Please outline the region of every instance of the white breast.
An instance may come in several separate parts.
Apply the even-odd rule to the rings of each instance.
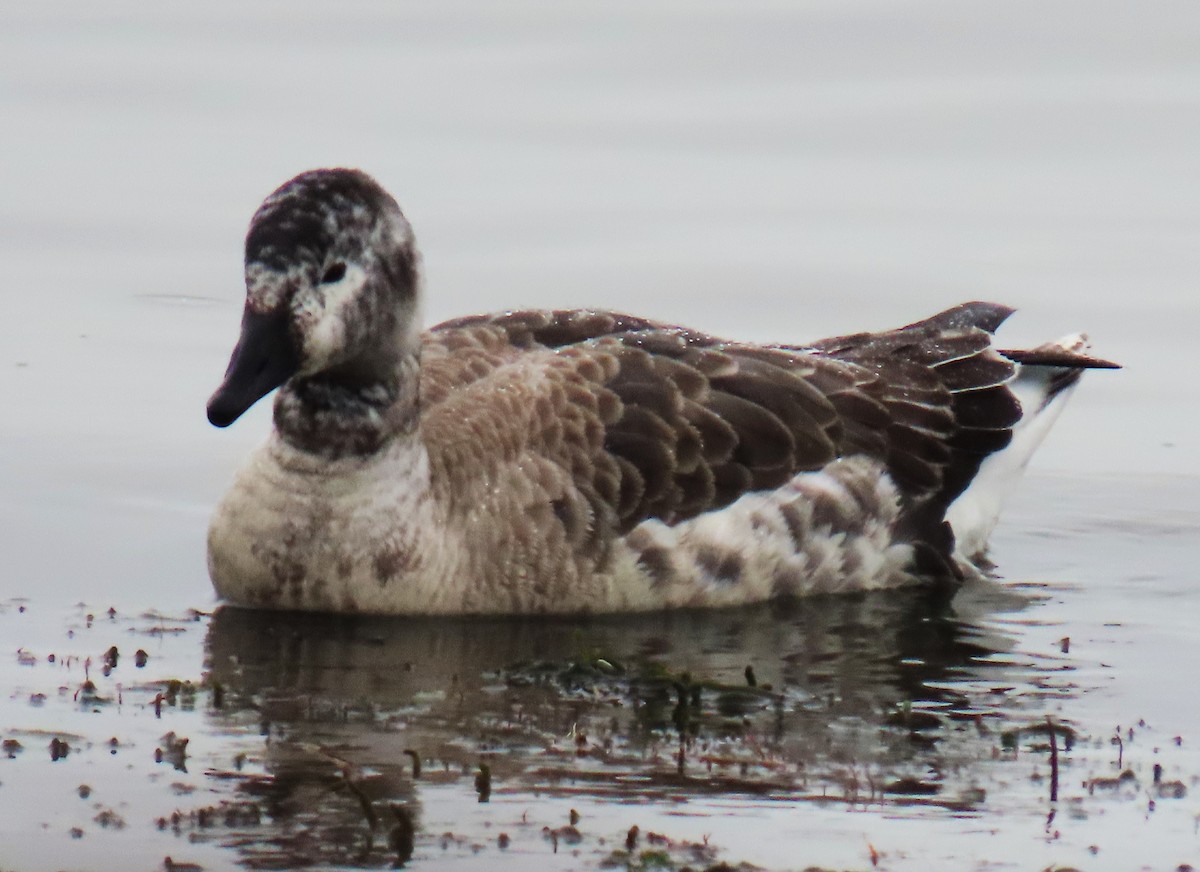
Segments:
[[[209,534],[209,570],[219,595],[234,602],[270,607],[356,612],[441,611],[438,602],[452,595],[445,582],[454,577],[456,548],[452,531],[438,522],[436,505],[429,497],[429,469],[424,447],[418,442],[395,442],[377,456],[332,461],[294,450],[275,434],[249,458],[212,518]]]

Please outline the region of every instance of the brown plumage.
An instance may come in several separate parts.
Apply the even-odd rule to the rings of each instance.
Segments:
[[[1011,388],[1020,367],[1036,373],[1035,412],[1075,381],[1081,368],[1109,365],[1087,355],[1080,336],[1029,351],[999,352],[990,335],[1012,311],[996,304],[968,303],[900,329],[838,337],[807,345],[750,345],[625,314],[591,310],[521,311],[459,318],[420,332],[418,259],[411,229],[393,199],[369,177],[351,170],[321,170],[301,175],[268,197],[252,222],[246,250],[247,299],[241,338],[208,411],[211,422],[225,427],[276,386],[274,429],[215,512],[209,536],[209,571],[221,595],[244,604],[327,610],[391,612],[577,612],[729,604],[816,591],[853,590],[958,576],[964,568],[946,514],[988,458],[1004,449],[1030,418]],[[957,512],[973,524],[972,548],[983,549],[999,499]],[[1042,426],[1022,449],[1025,460],[1045,431]]]
[[[1006,387],[1016,367],[991,347],[990,333],[1012,310],[990,303],[968,303],[899,330],[834,338],[803,347],[746,345],[620,313],[572,310],[511,312],[454,319],[433,327],[423,336],[422,413],[428,445],[442,444],[476,408],[472,392],[493,394],[502,381],[533,365],[551,373],[562,389],[549,391],[539,417],[552,423],[547,433],[532,432],[519,418],[511,418],[511,443],[553,459],[584,483],[593,512],[623,534],[650,517],[670,525],[725,506],[747,492],[775,489],[799,472],[819,470],[838,457],[861,453],[883,461],[903,493],[910,513],[939,514],[960,494],[985,456],[1006,446],[1021,409]]]

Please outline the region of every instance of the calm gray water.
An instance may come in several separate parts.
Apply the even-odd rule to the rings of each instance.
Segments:
[[[1197,860],[1197,703],[1185,665],[1200,662],[1194,559],[1200,542],[1199,382],[1185,362],[1199,318],[1200,10],[1191,2],[838,3],[291,3],[171,5],[0,2],[0,399],[0,733],[27,748],[0,767],[0,870],[155,868],[171,858],[223,869],[310,824],[303,809],[338,823],[350,849],[313,857],[326,865],[386,865],[378,844],[364,854],[355,801],[318,779],[278,804],[267,830],[158,830],[157,817],[247,797],[244,779],[216,777],[241,753],[264,779],[330,767],[303,754],[344,741],[355,764],[388,776],[379,794],[420,808],[416,860],[479,867],[593,868],[634,823],[684,841],[708,835],[725,859],[773,867],[870,867],[872,847],[882,868],[1168,868]],[[241,457],[267,432],[269,403],[223,433],[205,423],[203,404],[221,375],[241,317],[241,236],[260,198],[297,171],[320,165],[359,165],[392,189],[414,224],[426,258],[429,321],[485,309],[586,305],[631,310],[744,339],[790,341],[904,323],[970,297],[1019,307],[1003,338],[1015,346],[1082,329],[1125,371],[1089,375],[1036,461],[994,544],[1006,587],[961,597],[950,612],[923,613],[891,600],[645,625],[266,625],[226,612],[175,625],[188,609],[214,609],[202,552],[207,515]],[[576,722],[601,719],[600,709],[557,695],[531,700],[499,671],[521,660],[570,661],[584,650],[655,659],[700,681],[737,682],[747,664],[782,692],[780,725],[756,710],[736,752],[771,744],[748,770],[756,791],[630,787],[626,795],[588,780],[565,792],[533,774]],[[976,716],[1011,728],[1050,714],[1086,736],[1064,757],[1063,798],[1048,825],[1047,756],[1034,737],[1010,760],[998,734],[956,728]],[[654,763],[671,727],[637,720],[637,692],[622,684],[611,760],[594,764],[604,777]],[[816,802],[856,777],[929,779],[934,768],[953,803]],[[299,692],[335,709],[367,700],[379,710],[333,729],[307,707],[266,744],[256,710]],[[199,678],[219,674],[228,702],[152,712],[158,681]],[[887,715],[906,705],[944,714],[937,742],[894,750]],[[81,706],[82,663],[116,644],[125,658],[96,691],[123,701]],[[1117,726],[1139,732],[1126,749],[1139,786],[1103,795],[1083,782],[1120,773],[1110,738]],[[564,825],[569,807],[584,813],[584,842],[554,855],[540,829]],[[151,759],[168,729],[192,738],[186,776]],[[393,770],[397,748],[418,747],[443,773],[417,783]],[[476,804],[470,771],[499,748],[494,802]],[[1149,773],[1155,761],[1190,787],[1186,798],[1157,800]],[[329,639],[347,645],[303,654],[262,639]],[[72,756],[52,764],[45,749],[56,730],[78,736]],[[98,805],[120,812],[126,827],[101,826]],[[413,664],[424,685],[377,664]],[[139,646],[152,656],[140,673],[128,661]],[[461,692],[433,664],[453,662]],[[499,830],[512,836],[512,853],[494,847]]]

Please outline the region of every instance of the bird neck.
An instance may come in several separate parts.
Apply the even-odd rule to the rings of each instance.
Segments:
[[[283,439],[296,449],[333,459],[376,454],[396,440],[416,437],[419,421],[420,345],[415,348],[401,348],[384,355],[361,356],[338,366],[312,375],[294,377],[279,390],[274,409],[275,427]]]

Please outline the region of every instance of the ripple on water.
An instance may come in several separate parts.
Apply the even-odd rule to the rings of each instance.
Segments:
[[[203,865],[385,867],[395,860],[409,824],[414,858],[450,855],[485,868],[640,862],[638,852],[653,849],[678,866],[718,857],[768,866],[862,865],[883,850],[892,869],[925,864],[934,840],[946,857],[988,868],[966,830],[947,829],[952,821],[984,821],[988,831],[1006,833],[1006,856],[1041,861],[1050,843],[1065,857],[1154,826],[1184,805],[1149,772],[1155,762],[1187,794],[1195,768],[1190,751],[1144,725],[1080,724],[1069,717],[1074,701],[1092,689],[1071,676],[1091,665],[1072,654],[1026,653],[1019,635],[1042,599],[988,584],[945,606],[903,593],[834,598],[727,612],[570,620],[336,618],[241,611],[127,616],[82,606],[53,617],[15,600],[0,605],[0,629],[22,652],[0,666],[6,759],[0,759],[0,792],[22,802],[0,822],[0,833],[26,869],[51,855],[98,867],[119,846],[122,863]],[[1059,813],[1048,823],[1051,734],[1060,772]],[[624,846],[633,826],[642,833],[632,851]],[[70,748],[54,760],[52,741]]]

